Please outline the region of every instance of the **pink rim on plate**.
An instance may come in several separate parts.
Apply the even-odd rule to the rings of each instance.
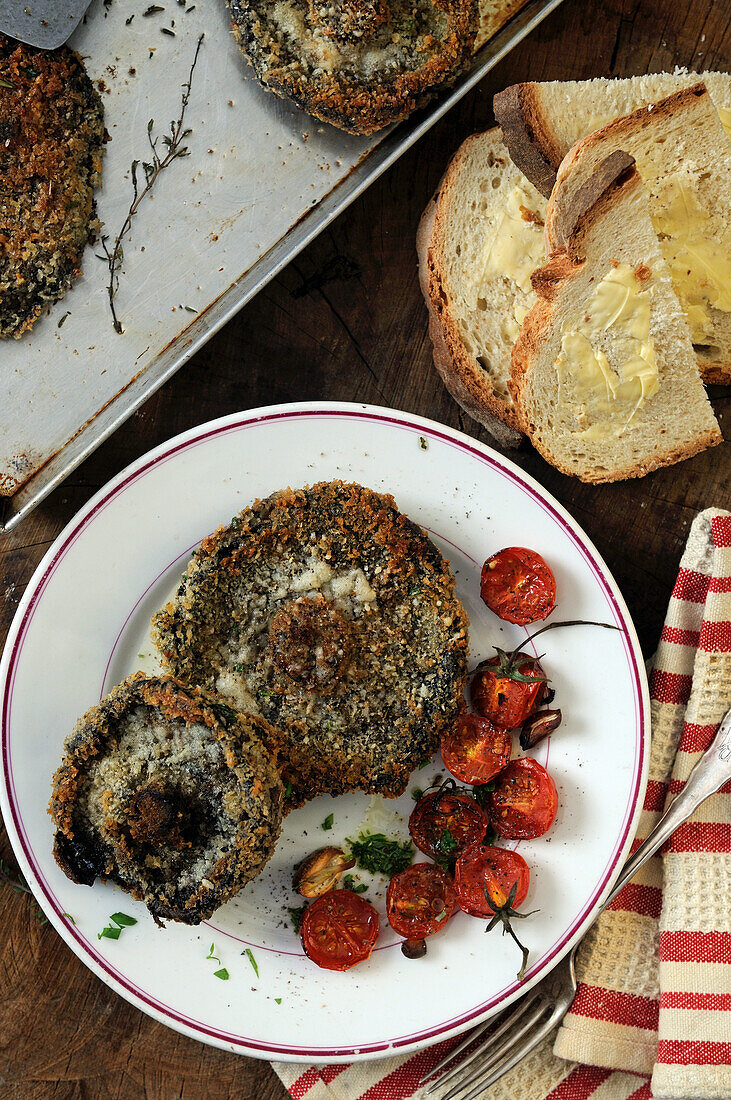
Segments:
[[[420,417],[376,407],[341,403],[312,402],[253,410],[199,426],[171,440],[139,459],[100,490],[67,526],[44,557],[29,584],[9,632],[2,663],[1,760],[0,804],[10,839],[22,869],[39,902],[60,935],[88,967],[126,1000],[174,1029],[208,1043],[249,1055],[291,1061],[348,1061],[377,1056],[386,1052],[405,1053],[456,1034],[481,1021],[529,989],[570,949],[594,915],[609,890],[629,850],[645,784],[649,741],[649,701],[642,657],[628,611],[607,568],[594,547],[564,509],[530,477],[498,453],[459,432]],[[635,714],[635,748],[630,792],[620,831],[610,857],[590,897],[577,918],[552,947],[530,968],[526,982],[512,982],[496,995],[453,1018],[441,1021],[429,1028],[367,1044],[331,1048],[269,1042],[212,1027],[173,1008],[136,985],[99,953],[94,943],[64,919],[63,907],[56,897],[29,842],[14,784],[11,736],[11,720],[15,677],[28,629],[48,583],[78,537],[102,514],[108,504],[150,471],[178,455],[222,435],[277,421],[304,420],[357,420],[388,425],[464,451],[524,492],[561,528],[587,563],[605,598],[614,622],[620,627],[634,694]]]

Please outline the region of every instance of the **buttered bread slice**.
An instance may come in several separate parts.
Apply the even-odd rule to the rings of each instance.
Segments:
[[[731,146],[704,83],[672,94],[649,109],[645,107],[611,123],[576,144],[559,167],[551,217],[563,223],[577,191],[609,153],[620,148],[633,156],[648,193],[650,215],[690,330],[704,380],[721,384],[731,378]]]
[[[519,421],[508,387],[511,350],[523,320],[536,300],[530,281],[531,272],[546,260],[543,235],[546,201],[511,162],[497,128],[468,138],[454,156],[435,195],[422,216],[417,238],[421,287],[429,310],[429,332],[433,345],[435,365],[452,397],[503,444],[514,445],[520,442]]]
[[[649,192],[651,216],[688,322],[704,381],[721,384],[731,381],[731,140],[731,76],[709,72],[691,82],[691,74],[656,74],[630,80],[516,85],[495,97],[495,109],[513,160],[542,193],[549,194],[555,181],[562,181],[561,200],[552,207],[561,218],[575,191],[615,148],[630,152]]]
[[[653,469],[679,461],[721,441],[721,434],[704,390],[688,330],[649,214],[647,194],[630,155],[616,150],[576,190],[566,178],[558,182],[547,209],[547,242],[552,255],[547,264],[532,275],[538,301],[526,319],[513,351],[510,389],[524,429],[543,456],[560,470],[588,482],[606,482],[645,475]],[[569,189],[571,202],[563,201]]]
[[[510,86],[495,96],[493,101],[495,114],[512,159],[531,182],[548,198],[553,188],[559,166],[571,147],[582,138],[615,120],[701,82],[705,83],[726,133],[731,139],[731,76],[728,72],[706,71],[701,73],[676,71],[647,74],[618,79],[600,78],[578,81],[527,82]]]

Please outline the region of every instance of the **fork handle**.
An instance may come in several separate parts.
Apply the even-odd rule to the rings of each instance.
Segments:
[[[613,888],[602,909],[606,908],[644,863],[656,853],[682,823],[689,818],[703,801],[718,791],[723,784],[731,779],[731,709],[724,717],[713,740],[692,771],[683,789],[676,797],[640,846],[626,862]]]

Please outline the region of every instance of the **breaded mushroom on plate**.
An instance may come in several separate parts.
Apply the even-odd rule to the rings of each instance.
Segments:
[[[272,723],[275,749],[292,808],[321,793],[337,794],[356,789],[395,797],[404,791],[411,771],[437,750],[441,734],[459,712],[466,669],[468,623],[448,564],[425,532],[398,510],[392,498],[358,485],[333,481],[298,490],[286,489],[254,504],[208,538],[194,554],[173,601],[153,618],[154,637],[169,670],[184,682],[193,683],[235,709],[261,713]]]
[[[138,672],[116,687],[80,719],[66,742],[63,760],[55,774],[49,811],[56,827],[54,855],[63,872],[75,882],[91,886],[97,877],[111,880],[145,904],[157,922],[168,919],[198,925],[260,872],[274,850],[280,829],[284,791],[272,757],[261,741],[270,738],[266,720],[250,715],[238,715],[169,678],[149,678]]]

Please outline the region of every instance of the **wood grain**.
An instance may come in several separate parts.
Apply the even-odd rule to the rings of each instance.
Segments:
[[[107,480],[149,448],[206,419],[267,403],[322,398],[372,402],[427,415],[491,442],[451,401],[432,367],[425,312],[418,288],[414,239],[417,221],[451,154],[469,133],[493,124],[491,94],[514,81],[630,75],[679,65],[728,69],[731,58],[731,0],[568,0],[274,281],[15,531],[0,540],[0,641],[4,639],[23,590],[46,548],[82,504]],[[0,991],[0,1097],[106,1100],[198,1100],[205,1096],[235,1096],[240,1100],[282,1100],[286,1093],[267,1064],[221,1052],[175,1034],[122,1001],[86,970],[48,925],[42,924],[28,897],[0,887]],[[654,649],[690,522],[700,508],[731,502],[731,463],[724,447],[641,480],[593,488],[557,473],[528,447],[510,456],[549,489],[584,527],[613,571],[627,601],[647,655]],[[728,426],[728,389],[710,393],[720,420]],[[14,864],[6,834],[0,830],[0,856]]]

